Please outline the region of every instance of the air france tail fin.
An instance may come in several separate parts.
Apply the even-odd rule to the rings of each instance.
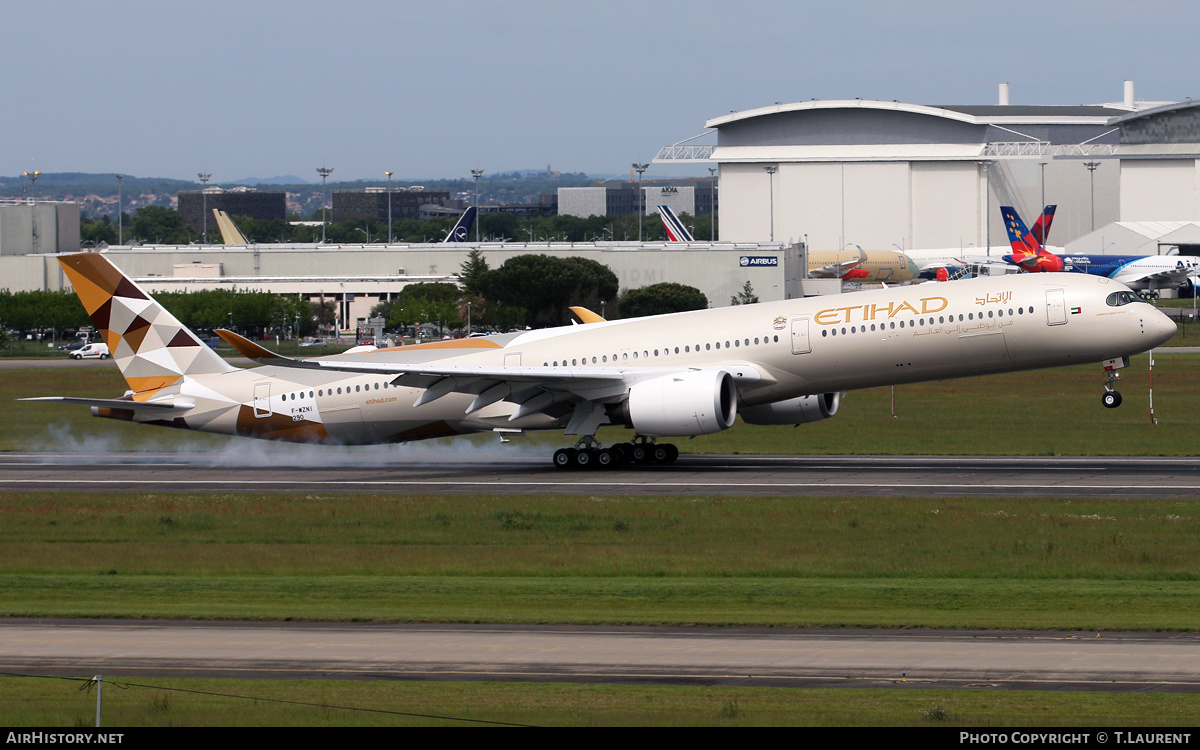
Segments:
[[[95,252],[61,256],[59,260],[79,298],[137,400],[147,398],[159,389],[174,385],[186,376],[236,371],[146,292],[102,255]]]
[[[477,209],[474,205],[467,208],[447,235],[443,242],[447,243],[456,242],[465,242],[469,241],[471,228],[476,218]]]
[[[669,241],[674,242],[692,242],[695,240],[670,207],[665,205],[659,205],[658,210],[662,219]]]
[[[1050,228],[1053,221],[1056,209],[1056,205],[1047,205],[1032,227],[1030,231],[1040,246],[1045,246]]]

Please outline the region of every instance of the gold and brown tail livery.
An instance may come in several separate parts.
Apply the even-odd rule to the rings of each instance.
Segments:
[[[233,369],[164,308],[102,255],[94,252],[64,256],[59,259],[81,301],[131,389],[138,395],[175,384],[185,375],[226,372]]]

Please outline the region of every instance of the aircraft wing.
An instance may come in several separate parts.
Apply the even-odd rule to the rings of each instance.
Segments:
[[[410,364],[348,360],[343,357],[324,359],[295,359],[273,353],[223,328],[216,333],[246,356],[264,364],[295,368],[393,376],[392,384],[425,389],[412,406],[418,407],[453,393],[476,396],[465,412],[470,414],[501,400],[518,404],[518,408],[509,418],[509,422],[539,412],[560,415],[575,409],[574,419],[596,418],[595,407],[623,397],[632,384],[697,368],[660,367],[578,366],[573,367],[429,364],[421,363]],[[763,381],[765,375],[748,363],[731,362],[717,367],[727,371],[738,385]]]
[[[849,260],[826,265],[809,271],[809,276],[813,278],[840,278],[850,271],[858,266],[862,262],[863,258],[856,258]]]
[[[1196,271],[1196,267],[1188,267],[1180,266],[1180,267],[1152,272],[1148,272],[1140,277],[1122,280],[1128,283],[1129,281],[1138,282],[1151,282],[1181,285],[1188,283]]]

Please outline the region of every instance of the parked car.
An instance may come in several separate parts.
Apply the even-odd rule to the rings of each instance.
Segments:
[[[85,358],[93,358],[106,359],[111,355],[106,344],[97,342],[88,344],[70,354],[70,358],[78,360]]]
[[[299,347],[304,347],[325,346],[326,342],[322,339],[318,338],[311,338],[303,340],[299,343]]]
[[[69,353],[79,350],[89,343],[87,340],[79,340],[61,345],[57,348],[61,351]]]

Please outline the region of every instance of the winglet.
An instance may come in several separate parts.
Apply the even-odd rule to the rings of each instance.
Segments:
[[[586,308],[579,306],[573,306],[568,309],[577,316],[582,323],[586,324],[602,322],[606,322],[605,318],[597,314]]]
[[[252,360],[262,363],[269,362],[279,364],[284,360],[289,361],[291,359],[275,353],[235,333],[226,329],[218,329],[214,332],[222,339],[231,346],[240,354]]]

